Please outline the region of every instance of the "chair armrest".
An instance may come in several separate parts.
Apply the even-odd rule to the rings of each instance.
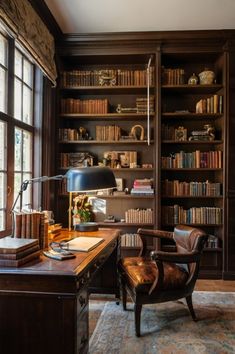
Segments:
[[[157,238],[162,238],[173,239],[173,232],[166,231],[162,230],[157,230],[145,229],[139,228],[137,232],[140,236],[151,236]]]
[[[197,252],[193,252],[183,253],[180,254],[175,252],[152,251],[150,254],[152,260],[159,261],[164,261],[173,263],[177,263],[181,264],[186,263],[192,263],[196,262],[200,260],[201,254]]]

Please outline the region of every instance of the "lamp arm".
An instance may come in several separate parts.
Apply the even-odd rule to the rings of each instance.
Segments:
[[[29,184],[32,184],[38,182],[42,182],[52,180],[61,180],[66,177],[64,176],[66,175],[58,175],[54,176],[50,176],[52,177],[46,176],[37,177],[30,179],[26,180],[25,179],[21,185],[21,187],[14,202],[11,209],[11,213],[12,211],[13,213],[16,203],[17,205],[18,199],[22,197],[23,192],[27,190]]]

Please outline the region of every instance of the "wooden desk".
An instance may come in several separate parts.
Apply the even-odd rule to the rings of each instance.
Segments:
[[[88,330],[88,287],[94,275],[111,256],[117,256],[119,230],[109,229],[102,229],[96,232],[83,233],[63,231],[60,238],[73,237],[88,234],[92,236],[103,237],[104,241],[93,250],[87,253],[76,252],[76,258],[63,261],[58,261],[42,256],[40,262],[27,264],[19,268],[0,268],[0,354],[70,354],[87,353],[89,337]],[[113,273],[116,274],[116,268]]]

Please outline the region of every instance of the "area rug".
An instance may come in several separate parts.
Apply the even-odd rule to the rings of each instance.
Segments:
[[[197,354],[201,353],[210,354],[216,354],[235,353],[235,293],[209,292],[193,292],[193,302],[198,321],[194,322],[191,318],[187,306],[183,300],[159,304],[149,305],[144,305],[142,309],[141,320],[141,337],[135,337],[133,303],[127,303],[127,311],[123,311],[122,304],[118,305],[113,301],[106,302],[90,340],[89,348],[89,354],[129,354],[133,353],[140,354]],[[96,312],[98,307],[96,302]],[[92,303],[90,309],[92,312]]]

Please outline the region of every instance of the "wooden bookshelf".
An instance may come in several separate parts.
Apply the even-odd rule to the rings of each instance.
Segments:
[[[213,223],[193,223],[219,239],[219,246],[214,249],[206,249],[202,262],[202,276],[209,278],[228,278],[235,275],[235,268],[233,264],[235,244],[235,224],[234,219],[235,199],[235,173],[233,168],[234,162],[235,111],[234,104],[235,94],[233,84],[235,77],[235,33],[228,31],[183,31],[168,33],[164,32],[84,35],[67,36],[57,44],[57,52],[60,61],[58,101],[70,98],[76,100],[108,100],[106,113],[78,113],[61,111],[58,104],[56,129],[78,129],[83,126],[89,134],[90,140],[76,140],[56,139],[57,165],[58,172],[67,170],[69,166],[60,165],[60,154],[87,152],[93,156],[94,165],[103,162],[103,154],[108,151],[137,151],[137,166],[122,168],[111,166],[116,178],[122,179],[129,193],[136,178],[153,178],[154,195],[148,196],[125,195],[113,196],[97,196],[104,200],[105,214],[96,214],[100,226],[111,227],[117,226],[125,233],[135,234],[139,227],[173,230],[175,223],[166,224],[163,219],[163,207],[178,204],[184,209],[207,207],[220,209],[222,222],[217,224]],[[113,84],[109,82],[104,85],[99,83],[89,84],[65,83],[63,78],[64,72],[80,71],[94,73],[104,70],[117,70],[125,72],[125,81],[139,70],[145,72],[151,57],[152,76],[149,88],[149,96],[155,99],[148,116],[147,111],[135,112],[137,98],[147,98],[147,83],[132,84],[133,82]],[[162,167],[161,159],[180,152],[191,153],[196,150],[203,153],[211,151],[221,151],[220,166],[189,168],[172,168]],[[213,196],[171,195],[163,193],[161,185],[165,179],[171,180],[220,183],[222,187],[220,195]],[[97,125],[115,125],[119,126],[126,137],[134,125],[142,125],[145,132],[144,140],[110,140],[100,141],[96,139],[95,130]],[[153,222],[148,224],[120,222],[124,219],[124,212],[132,208],[151,208],[153,212]],[[222,96],[222,107],[214,112],[197,113],[196,107],[199,100],[207,100],[215,95]],[[206,69],[214,70],[216,81],[211,84],[189,85],[188,80],[193,73],[197,75]],[[58,190],[56,218],[66,226],[68,204],[65,197]],[[188,140],[193,131],[202,131],[207,123],[215,128],[215,136],[213,140]],[[162,136],[162,125],[174,129],[184,127],[187,131],[187,137],[184,141]],[[170,68],[170,74],[176,82],[171,81],[167,82],[161,73]],[[118,222],[113,223],[103,223],[107,215],[113,215]],[[132,112],[117,112],[118,104],[123,108],[131,108]],[[147,123],[150,129],[150,138],[147,143]],[[133,254],[128,246],[126,254]],[[149,244],[151,249],[160,244]],[[181,70],[181,79],[176,77]],[[142,165],[149,166],[142,169]]]

